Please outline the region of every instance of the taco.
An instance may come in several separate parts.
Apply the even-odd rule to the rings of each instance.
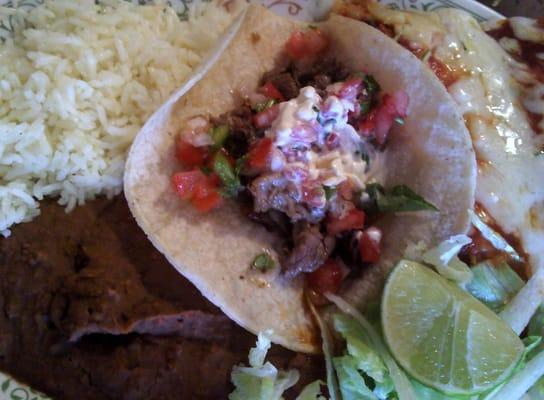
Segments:
[[[271,328],[273,341],[295,351],[318,352],[318,334],[305,305],[305,286],[309,286],[318,302],[320,292],[335,290],[355,304],[364,304],[378,294],[390,266],[412,245],[431,246],[455,234],[466,232],[470,224],[467,211],[474,203],[476,164],[469,136],[459,112],[443,86],[417,58],[381,32],[363,23],[338,16],[313,26],[277,16],[260,7],[250,6],[210,61],[158,111],[148,121],[132,145],[126,166],[125,193],[132,213],[151,241],[185,277],[238,324],[255,333]]]

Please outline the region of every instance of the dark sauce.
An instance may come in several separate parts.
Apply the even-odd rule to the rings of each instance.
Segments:
[[[523,249],[520,239],[514,234],[507,234],[480,203],[476,203],[474,209],[477,215],[491,228],[502,236],[514,249],[521,256],[521,261],[515,260],[508,254],[503,251],[496,249],[477,229],[473,229],[469,235],[473,241],[463,248],[459,255],[462,261],[472,266],[484,261],[490,261],[491,264],[498,264],[506,261],[516,272],[521,278],[527,281],[532,274],[527,255]]]

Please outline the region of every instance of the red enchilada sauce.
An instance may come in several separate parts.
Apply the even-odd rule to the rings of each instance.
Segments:
[[[459,256],[466,263],[470,265],[474,265],[484,261],[491,261],[491,264],[503,262],[507,262],[525,281],[529,278],[531,274],[530,266],[528,262],[528,258],[521,245],[519,238],[513,234],[507,234],[490,215],[484,207],[480,204],[476,203],[474,209],[477,215],[492,229],[503,237],[514,249],[520,256],[522,261],[513,260],[510,255],[503,251],[496,249],[491,242],[486,239],[479,230],[473,228],[469,234],[473,242],[463,248]]]

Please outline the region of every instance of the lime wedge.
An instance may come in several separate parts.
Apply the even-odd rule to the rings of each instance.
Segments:
[[[429,268],[415,262],[401,261],[390,275],[385,287],[382,302],[382,320],[384,335],[392,353],[402,367],[412,376],[423,383],[449,395],[468,395],[480,393],[492,388],[502,382],[511,374],[521,358],[524,350],[523,343],[507,324],[480,302]]]

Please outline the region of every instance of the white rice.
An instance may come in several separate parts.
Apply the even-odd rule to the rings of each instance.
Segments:
[[[0,233],[5,236],[10,235],[9,227],[17,223],[30,220],[39,214],[39,201],[48,196],[59,196],[58,202],[69,211],[98,195],[113,196],[121,191],[125,154],[133,138],[150,114],[180,85],[233,19],[233,15],[211,3],[203,3],[191,8],[189,21],[182,22],[171,8],[163,6],[138,6],[119,1],[108,1],[108,5],[95,5],[94,0],[46,0],[45,5],[26,11],[18,11],[28,23],[18,25],[13,36],[0,45]],[[15,12],[0,8],[0,15]]]

